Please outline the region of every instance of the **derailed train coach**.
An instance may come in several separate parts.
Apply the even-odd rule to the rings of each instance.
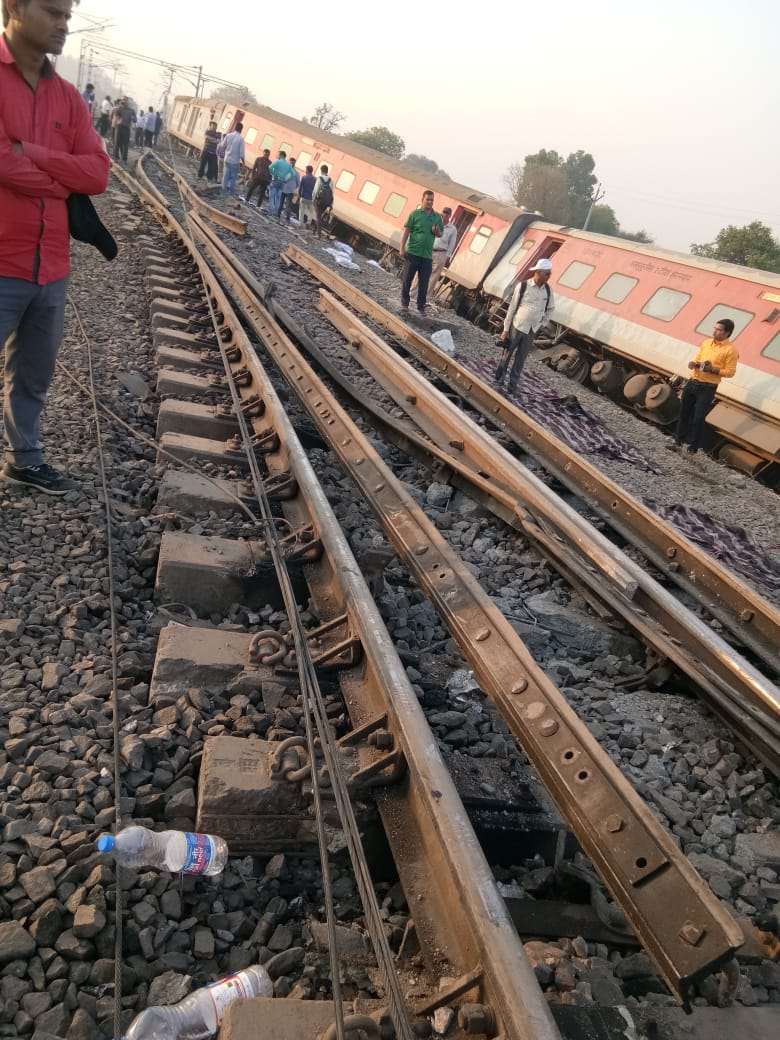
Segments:
[[[433,176],[347,139],[261,106],[236,107],[227,103],[177,97],[169,122],[169,133],[185,145],[199,149],[211,118],[223,134],[243,122],[248,166],[267,148],[294,156],[298,170],[327,163],[334,182],[334,218],[353,235],[382,245],[387,260],[398,250],[404,223],[426,187],[435,191],[437,211],[450,205],[458,232],[457,247],[439,291],[439,298],[483,324],[497,326],[514,285],[543,256],[554,260],[555,321],[557,330],[548,362],[578,382],[585,383],[627,405],[647,419],[665,426],[674,422],[679,405],[673,382],[689,374],[687,364],[719,318],[729,317],[736,323],[733,339],[741,357],[735,378],[722,382],[715,407],[708,418],[712,451],[729,463],[774,484],[780,482],[780,279],[777,275],[547,223],[538,216],[440,176]]]

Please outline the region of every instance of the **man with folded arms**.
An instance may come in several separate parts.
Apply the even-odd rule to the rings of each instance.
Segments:
[[[35,488],[50,495],[64,495],[74,485],[44,461],[40,432],[40,422],[62,338],[70,259],[67,199],[71,194],[98,195],[107,189],[110,161],[80,93],[56,73],[46,55],[62,53],[75,0],[1,0],[4,34],[0,39],[0,343],[5,343],[4,396],[4,425],[6,460],[2,475],[6,481]]]

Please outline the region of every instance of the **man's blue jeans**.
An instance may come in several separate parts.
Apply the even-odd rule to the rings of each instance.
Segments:
[[[44,461],[40,436],[40,419],[55,369],[55,363],[63,335],[65,307],[68,282],[67,278],[43,286],[21,279],[0,277],[0,344],[5,343],[3,423],[7,461],[20,468],[40,465]]]
[[[223,188],[230,194],[236,194],[236,189],[239,171],[240,167],[240,163],[232,163],[224,162]]]

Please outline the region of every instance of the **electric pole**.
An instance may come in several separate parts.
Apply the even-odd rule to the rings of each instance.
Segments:
[[[606,193],[602,188],[600,181],[597,185],[591,200],[588,212],[583,226],[583,230],[587,230],[592,214],[594,206],[603,199]]]

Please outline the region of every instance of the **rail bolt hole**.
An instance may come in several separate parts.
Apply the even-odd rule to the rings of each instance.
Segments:
[[[589,777],[589,772],[586,770],[580,770],[577,775],[577,780],[581,782],[586,781]]]
[[[648,862],[645,857],[638,857],[635,862],[636,867],[642,869],[646,867]]]
[[[563,759],[568,762],[573,760],[575,756],[575,752],[570,749],[563,752]]]

